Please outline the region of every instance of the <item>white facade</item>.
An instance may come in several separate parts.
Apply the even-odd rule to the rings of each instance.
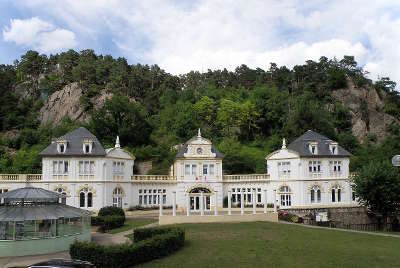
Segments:
[[[223,207],[223,199],[231,193],[232,205],[238,204],[243,197],[244,205],[251,205],[254,196],[258,205],[263,204],[266,192],[267,203],[276,204],[281,208],[307,208],[349,206],[357,206],[349,181],[349,155],[319,155],[315,148],[311,148],[315,154],[311,156],[303,156],[298,152],[287,148],[284,142],[281,150],[275,151],[266,157],[267,167],[267,174],[223,175],[222,155],[213,146],[210,140],[203,138],[199,130],[198,135],[189,140],[178,153],[169,175],[133,175],[134,156],[120,148],[118,138],[114,148],[103,150],[103,154],[91,155],[86,137],[73,141],[83,143],[74,147],[83,149],[84,154],[66,155],[64,149],[68,151],[71,141],[58,138],[57,145],[58,153],[42,157],[42,175],[12,174],[0,174],[0,191],[10,190],[30,185],[66,194],[66,204],[95,211],[103,207],[112,205],[127,208],[132,206],[155,207],[161,202],[166,206],[172,206],[175,191],[178,210],[185,211],[188,207],[193,211],[200,211],[200,195],[204,198],[205,210],[212,210],[214,206]],[[330,148],[338,144],[328,140]],[[314,146],[312,140],[309,146]]]

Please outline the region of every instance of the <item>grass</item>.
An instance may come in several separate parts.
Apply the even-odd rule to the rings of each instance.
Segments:
[[[271,267],[350,267],[354,268],[361,267],[400,267],[399,249],[400,245],[400,238],[388,237],[331,230],[308,228],[293,225],[259,222],[251,223],[197,224],[180,225],[186,229],[186,241],[183,249],[170,256],[144,264],[140,267]]]
[[[135,228],[149,224],[150,224],[156,221],[157,220],[149,219],[126,219],[124,226],[107,231],[107,233],[114,234],[122,232],[131,230],[134,228]]]

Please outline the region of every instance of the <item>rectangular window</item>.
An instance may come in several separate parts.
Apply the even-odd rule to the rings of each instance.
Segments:
[[[261,200],[261,193],[258,193],[257,196],[257,202],[259,203],[263,202]]]
[[[203,164],[203,175],[207,175],[208,171],[208,165],[207,164]]]
[[[309,172],[318,173],[322,171],[321,162],[322,161],[309,161]]]
[[[139,205],[142,205],[142,195],[139,195]]]
[[[79,164],[79,174],[84,175],[90,175],[94,174],[94,171],[95,165],[94,161],[79,161],[78,166]]]
[[[214,164],[210,164],[209,167],[209,173],[210,175],[214,175]]]
[[[147,205],[147,195],[144,195],[144,205]]]
[[[191,165],[187,164],[185,166],[185,175],[190,175],[190,166]]]
[[[148,197],[149,205],[153,204],[152,203],[152,195],[149,195]]]
[[[197,175],[197,166],[198,165],[194,164],[192,166],[192,175]]]
[[[163,205],[167,204],[166,203],[166,195],[163,195]]]
[[[53,161],[53,173],[54,175],[63,174],[68,174],[68,161]]]

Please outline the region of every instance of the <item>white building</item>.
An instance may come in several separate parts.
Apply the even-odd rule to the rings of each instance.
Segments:
[[[276,201],[280,208],[299,208],[357,206],[349,181],[349,153],[333,141],[312,131],[308,131],[288,146],[283,142],[282,149],[274,152],[267,156],[267,174],[223,175],[223,155],[213,146],[211,141],[202,137],[200,132],[186,143],[177,154],[169,175],[132,175],[135,157],[120,147],[118,137],[114,148],[104,149],[98,139],[85,128],[79,128],[55,140],[44,150],[40,153],[42,157],[42,174],[0,174],[0,192],[27,186],[39,187],[65,194],[66,204],[91,210],[97,210],[102,207],[111,205],[126,208],[133,206],[158,206],[160,201],[167,206],[171,206],[175,191],[178,208],[184,210],[189,205],[192,211],[200,211],[200,195],[204,196],[205,209],[210,210],[216,205],[221,207],[230,190],[233,204],[238,204],[242,197],[246,205],[251,205],[254,196],[258,205],[262,205],[266,194],[267,202],[272,204]]]

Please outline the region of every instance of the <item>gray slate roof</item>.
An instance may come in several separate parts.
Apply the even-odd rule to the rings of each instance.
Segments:
[[[329,147],[329,144],[334,141],[320,134],[310,130],[308,131],[288,145],[287,148],[298,153],[301,156],[314,157],[318,157],[322,156],[327,157],[347,157],[351,155],[349,152],[339,145],[337,146],[338,150],[337,154],[332,154]],[[315,155],[311,154],[309,147],[309,142],[317,142],[318,146],[317,150],[319,154]]]
[[[56,140],[60,140],[65,139],[67,142],[67,147],[65,153],[58,153],[57,148],[57,143],[55,142],[52,143],[39,154],[41,156],[81,156],[85,155],[94,156],[105,156],[106,153],[102,145],[97,138],[97,137],[90,132],[84,127],[79,128],[74,130],[56,139]],[[83,140],[86,138],[91,139],[93,142],[92,152],[89,154],[85,154],[83,151]]]
[[[188,149],[188,144],[195,139],[197,139],[197,136],[195,136],[193,137],[183,145],[176,155],[175,158],[182,158],[184,157],[184,153],[186,153]],[[222,158],[225,156],[215,148],[214,145],[211,145],[211,151],[216,154],[216,158]]]
[[[20,188],[7,192],[0,194],[0,199],[4,199],[6,202],[9,201],[15,201],[19,200],[30,201],[43,202],[41,201],[54,202],[58,202],[59,198],[61,198],[65,197],[65,196],[58,193],[46,190],[41,188],[29,187],[23,187],[25,188]]]

